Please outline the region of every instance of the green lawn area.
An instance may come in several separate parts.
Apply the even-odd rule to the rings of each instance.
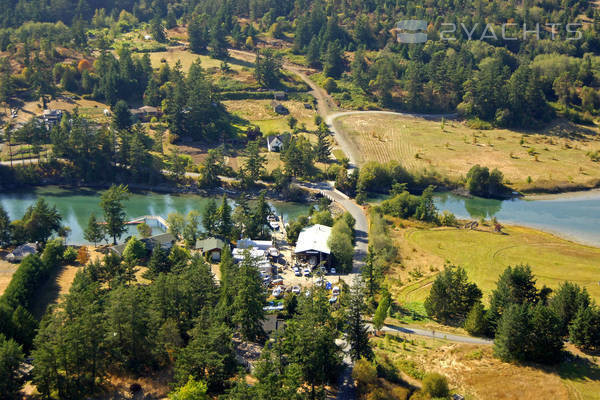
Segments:
[[[498,276],[507,266],[522,263],[530,265],[537,279],[538,288],[544,284],[555,289],[562,282],[568,280],[585,287],[596,301],[600,301],[600,249],[571,242],[533,229],[515,226],[504,228],[505,234],[497,234],[485,231],[475,231],[451,228],[435,228],[427,229],[411,228],[403,231],[398,239],[405,241],[405,245],[412,246],[414,251],[433,256],[433,262],[431,258],[421,267],[426,268],[433,263],[437,263],[436,267],[441,268],[444,260],[465,268],[470,279],[478,284],[484,293],[483,301],[487,302],[491,291],[495,286]],[[412,282],[400,289],[401,297],[406,301],[423,301],[427,296],[433,276]]]

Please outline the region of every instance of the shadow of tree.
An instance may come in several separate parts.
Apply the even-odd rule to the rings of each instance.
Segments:
[[[557,371],[558,374],[561,378],[576,381],[589,380],[596,381],[600,381],[600,366],[590,360],[590,359],[577,356],[573,356],[568,360],[564,361],[558,366]]]

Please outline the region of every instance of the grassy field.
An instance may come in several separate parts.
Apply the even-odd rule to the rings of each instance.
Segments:
[[[298,126],[304,124],[308,130],[315,130],[314,117],[317,112],[313,109],[306,109],[302,102],[289,100],[280,102],[289,110],[290,115],[281,115],[276,113],[271,106],[271,100],[229,100],[223,102],[229,112],[247,121],[252,124],[259,126],[264,134],[271,132],[277,132],[290,131],[287,120],[291,116],[295,117],[298,121]]]
[[[494,358],[491,346],[450,343],[442,340],[425,338],[408,335],[401,337],[387,335],[371,339],[378,358],[387,357],[401,373],[403,379],[414,387],[420,387],[420,375],[426,372],[435,371],[447,376],[452,391],[463,395],[467,399],[491,400],[502,399],[574,399],[591,400],[600,398],[599,366],[594,358],[578,353],[580,358],[572,362],[565,362],[556,366],[548,367],[508,364]]]
[[[475,130],[458,121],[445,121],[442,130],[442,121],[390,115],[349,115],[335,120],[345,131],[349,132],[362,157],[360,162],[375,161],[384,162],[394,160],[400,161],[408,170],[417,171],[431,167],[443,175],[455,180],[465,176],[469,169],[476,164],[500,169],[504,173],[507,183],[520,190],[559,186],[595,185],[600,179],[600,170],[598,162],[593,162],[586,153],[600,150],[600,138],[597,130],[561,121],[538,131],[523,133],[503,129]]]
[[[171,68],[180,60],[184,71],[187,72],[194,61],[200,59],[202,67],[206,69],[215,68],[220,68],[222,61],[217,59],[209,57],[211,56],[194,54],[182,47],[171,47],[166,51],[149,53],[150,59],[154,68],[158,68],[162,62],[167,62]],[[229,61],[230,68],[235,71],[241,71],[250,67],[253,67],[253,65],[243,60],[237,59],[233,54],[232,57]]]
[[[598,285],[598,271],[600,256],[600,249],[571,242],[543,232],[528,228],[513,226],[504,227],[504,235],[491,232],[489,227],[484,226],[475,231],[453,228],[427,228],[415,226],[407,226],[401,227],[397,224],[393,234],[399,247],[403,266],[394,266],[389,278],[400,302],[419,302],[424,300],[435,275],[447,261],[465,268],[471,280],[477,283],[484,293],[483,302],[487,301],[500,273],[508,266],[522,263],[530,265],[540,287],[544,284],[555,289],[562,281],[569,280],[585,287],[596,301],[600,301],[600,285]]]

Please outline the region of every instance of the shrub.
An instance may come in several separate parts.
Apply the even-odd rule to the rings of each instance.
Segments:
[[[356,362],[352,371],[352,377],[356,382],[359,393],[363,394],[369,392],[369,386],[377,384],[377,370],[375,366],[370,362],[363,358]]]
[[[73,264],[76,260],[78,256],[78,254],[76,250],[72,247],[67,247],[64,252],[63,255],[63,263],[66,264]]]
[[[325,90],[329,93],[335,92],[337,89],[337,85],[334,79],[330,77],[326,79],[323,86]]]
[[[449,390],[447,381],[446,377],[438,373],[428,373],[423,380],[423,390],[427,393],[432,397],[447,397],[449,394]]]
[[[77,255],[77,262],[81,265],[86,265],[89,260],[89,253],[86,247],[85,246],[81,246],[78,250]]]
[[[441,225],[446,226],[457,226],[458,223],[456,218],[454,214],[446,210],[445,210],[440,218],[440,221]]]

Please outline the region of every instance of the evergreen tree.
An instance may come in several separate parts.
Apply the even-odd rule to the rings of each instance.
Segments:
[[[478,303],[482,297],[482,293],[476,284],[469,282],[465,270],[461,267],[457,267],[447,264],[442,272],[438,274],[424,303],[427,314],[447,324],[460,322],[464,321],[467,315],[474,305]]]
[[[259,49],[256,54],[255,66],[255,70],[254,74],[257,81],[262,87],[272,88],[278,86],[280,80],[282,61],[281,56],[275,54],[273,50],[268,48],[261,51]]]
[[[161,43],[165,43],[167,42],[167,38],[164,27],[159,17],[157,16],[156,16],[151,20],[150,25],[150,32],[152,36],[157,42]]]
[[[310,42],[306,52],[306,60],[309,65],[314,68],[320,66],[320,45],[317,37],[313,37]]]
[[[13,223],[23,228],[27,241],[46,243],[53,233],[58,233],[61,227],[62,216],[60,215],[55,206],[51,206],[46,202],[44,198],[39,198],[36,203],[28,207],[22,219]]]
[[[364,358],[370,360],[373,356],[373,352],[369,343],[369,338],[368,327],[363,323],[362,314],[366,308],[363,300],[364,296],[364,289],[362,284],[359,279],[355,279],[350,289],[350,297],[348,301],[348,306],[346,312],[346,319],[347,323],[346,332],[347,339],[350,345],[350,358],[354,361]]]
[[[205,232],[210,235],[213,235],[217,233],[218,219],[218,213],[217,206],[216,202],[214,198],[210,198],[203,212],[202,221]]]
[[[301,300],[299,313],[289,321],[284,334],[283,344],[285,353],[291,362],[300,366],[303,379],[310,388],[309,397],[314,399],[323,395],[322,385],[336,381],[340,371],[341,363],[340,349],[335,342],[337,331],[330,313],[330,308],[324,290],[317,290],[317,292]]]
[[[121,237],[126,230],[126,214],[122,202],[128,199],[129,195],[127,187],[122,185],[117,186],[113,185],[106,191],[102,195],[100,205],[103,210],[105,222],[104,228],[108,236],[113,237],[113,244],[117,245],[117,239]]]
[[[185,225],[183,229],[182,235],[188,248],[193,248],[199,235],[200,216],[199,212],[195,210],[191,210],[187,215],[185,219]]]
[[[294,363],[287,363],[279,353],[280,351],[276,343],[273,350],[265,347],[257,364],[254,370],[254,376],[258,379],[258,383],[254,387],[255,398],[269,400],[281,400],[286,399],[295,400],[299,400],[303,397],[299,392],[302,382],[302,372],[299,366]]]
[[[352,79],[354,83],[364,91],[368,89],[369,80],[368,71],[368,66],[366,62],[363,48],[359,48],[355,54],[354,59],[351,65],[351,69]]]
[[[168,258],[168,251],[164,250],[159,246],[155,246],[152,251],[152,253],[147,266],[150,271],[157,276],[160,273],[166,273],[170,271],[171,267],[170,262]]]
[[[206,16],[197,16],[192,18],[188,26],[188,35],[190,46],[191,52],[198,54],[205,52],[209,41],[209,34],[208,29],[206,23]]]
[[[387,290],[384,290],[382,294],[377,308],[373,318],[373,324],[376,331],[379,331],[383,327],[388,314],[388,311],[391,305],[391,296]]]
[[[256,265],[256,260],[252,259],[251,255],[247,251],[241,263],[235,279],[236,294],[234,298],[232,307],[233,311],[232,321],[236,324],[243,337],[247,340],[256,341],[264,337],[265,334],[262,327],[262,322],[265,318],[265,313],[263,309],[266,303],[266,295],[262,285],[262,280]]]
[[[194,322],[194,326],[191,332],[191,339],[187,346],[180,351],[175,363],[175,379],[181,386],[188,381],[190,376],[196,380],[201,380],[207,383],[209,393],[214,393],[222,390],[226,382],[236,371],[236,365],[234,348],[231,339],[231,331],[223,324],[210,317],[207,312],[203,312]]]
[[[232,213],[231,207],[229,204],[225,195],[223,195],[221,204],[218,210],[217,209],[217,214],[219,219],[217,233],[224,238],[230,238],[232,233],[233,225],[231,213]]]
[[[260,154],[259,143],[258,141],[249,142],[245,150],[246,159],[244,161],[244,170],[251,182],[256,183],[260,178],[262,173],[264,172],[265,168],[266,157],[265,157]]]
[[[110,292],[106,309],[106,324],[109,335],[107,335],[107,344],[111,350],[113,361],[125,371],[138,373],[144,369],[145,365],[151,365],[153,361],[152,350],[154,345],[150,340],[150,318],[145,290],[139,286],[126,287],[122,286],[114,289]]]
[[[328,162],[331,152],[331,143],[329,137],[330,133],[327,126],[322,122],[317,131],[317,143],[315,148],[316,158],[319,161],[324,162]]]
[[[126,102],[122,100],[118,100],[112,109],[112,123],[114,128],[118,130],[125,130],[129,129],[132,125],[132,115]]]
[[[220,179],[218,175],[221,172],[223,164],[223,157],[220,151],[212,149],[208,151],[208,156],[203,163],[201,173],[201,177],[199,181],[200,185],[207,187],[215,187],[220,183]]]
[[[11,239],[11,227],[10,222],[11,222],[7,213],[0,203],[0,247],[5,247],[10,243]]]
[[[512,304],[535,304],[538,299],[538,294],[535,285],[535,280],[529,266],[523,265],[518,265],[514,267],[507,267],[498,279],[497,286],[493,291],[490,300],[490,307],[487,314],[487,318],[490,324],[491,331],[494,332],[502,313]]]
[[[329,42],[325,56],[323,69],[325,76],[335,78],[339,78],[343,72],[345,65],[345,61],[343,57],[343,52],[339,42],[335,41],[333,42]]]
[[[19,392],[25,380],[23,375],[20,373],[21,363],[25,360],[21,346],[17,342],[12,339],[8,339],[2,334],[0,334],[0,399],[14,399],[19,398]]]
[[[600,313],[596,307],[582,307],[578,310],[569,326],[569,340],[578,347],[587,350],[595,350],[600,348]]]
[[[234,325],[232,322],[233,308],[233,303],[236,293],[236,283],[237,268],[232,257],[231,251],[227,245],[222,252],[219,266],[220,276],[220,288],[219,301],[217,307],[219,314],[221,320],[233,329]]]
[[[145,106],[146,105],[158,107],[161,103],[161,96],[158,84],[155,78],[150,78],[145,92],[143,96]]]
[[[218,59],[226,59],[229,57],[227,40],[226,39],[226,31],[225,27],[221,24],[217,22],[210,30],[210,38],[211,56]]]
[[[92,214],[89,219],[87,226],[84,231],[84,239],[92,243],[96,246],[100,242],[105,239],[105,233],[101,225],[97,221],[95,214]]]
[[[585,309],[590,307],[591,301],[590,297],[586,289],[570,282],[565,282],[560,284],[554,295],[551,299],[549,303],[550,308],[554,311],[561,321],[560,331],[563,336],[567,336],[569,333],[569,325],[573,320],[581,309]]]
[[[485,314],[485,310],[483,305],[478,301],[471,309],[467,315],[465,320],[464,327],[467,332],[472,335],[478,336],[485,335],[488,330],[487,321]]]
[[[511,304],[505,309],[499,322],[494,341],[494,354],[504,361],[525,361],[527,358],[526,349],[527,349],[531,326],[529,322],[530,313],[528,311],[528,305]]]
[[[82,270],[76,276],[68,295],[53,311],[45,315],[34,342],[36,349],[32,352],[33,362],[33,381],[40,393],[48,398],[51,393],[66,399],[84,398],[90,393],[95,393],[97,382],[107,373],[108,357],[108,349],[106,345],[107,334],[104,316],[102,310],[99,284],[91,280],[89,275]]]

